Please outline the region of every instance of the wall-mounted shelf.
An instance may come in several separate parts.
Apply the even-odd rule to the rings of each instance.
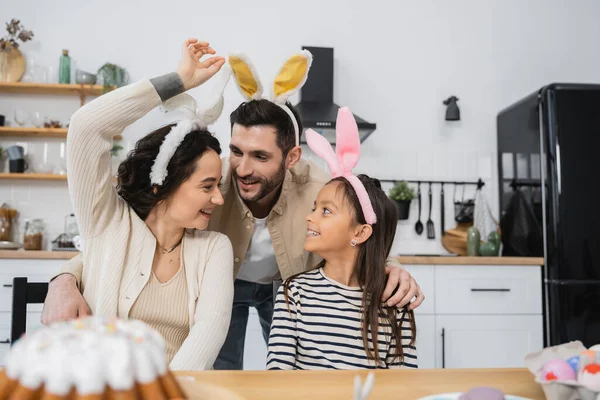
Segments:
[[[58,95],[72,95],[79,96],[81,101],[82,106],[85,102],[85,97],[90,96],[101,96],[104,92],[104,86],[100,85],[61,84],[24,83],[22,82],[0,82],[0,92],[7,93],[43,94]]]
[[[0,127],[0,137],[32,137],[63,138],[67,138],[68,129],[64,128],[45,128],[23,127]],[[116,140],[121,140],[123,136],[118,135],[113,138]]]
[[[21,180],[43,180],[62,181],[66,181],[68,176],[64,175],[54,174],[30,173],[0,173],[0,179]]]

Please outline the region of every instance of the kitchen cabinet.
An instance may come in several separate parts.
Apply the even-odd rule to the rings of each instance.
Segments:
[[[436,315],[435,320],[435,335],[437,342],[437,351],[435,357],[435,367],[440,368],[501,368],[524,367],[523,359],[526,354],[541,349],[543,342],[542,315]]]
[[[415,318],[417,329],[417,336],[416,341],[418,364],[419,368],[428,369],[436,367],[436,354],[435,350],[436,346],[435,316],[431,315],[416,314]]]
[[[0,366],[4,365],[6,354],[10,347],[9,339],[10,335],[11,310],[12,300],[12,285],[14,277],[27,277],[30,282],[48,282],[51,277],[59,270],[61,266],[67,260],[57,259],[27,259],[19,258],[17,259],[0,259]],[[28,305],[26,326],[28,331],[34,330],[41,326],[41,313],[43,306],[42,304],[33,304]]]
[[[417,333],[417,348],[420,368],[447,368],[524,367],[523,359],[526,354],[543,348],[543,327],[541,266],[531,265],[405,265],[406,269],[415,277],[427,298],[416,311]]]
[[[504,258],[495,258],[496,265],[474,265],[473,258],[463,257],[473,265],[422,264],[405,264],[404,266],[418,282],[426,297],[421,306],[415,310],[417,333],[416,342],[419,368],[444,368],[523,367],[523,358],[527,353],[543,349],[542,286],[540,265],[514,265],[514,259],[507,260],[510,265],[503,265]],[[263,354],[266,350],[258,321],[251,310],[246,339],[244,369],[265,369]],[[453,263],[459,263],[461,258],[455,257]]]

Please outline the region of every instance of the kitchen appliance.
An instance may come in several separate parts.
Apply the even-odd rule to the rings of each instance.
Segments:
[[[301,117],[305,129],[310,128],[323,135],[330,143],[335,144],[336,137],[335,132],[336,122],[339,106],[334,103],[333,96],[334,68],[334,49],[321,47],[303,47],[303,49],[309,50],[313,56],[311,67],[307,80],[300,92],[301,101],[296,106]],[[359,131],[360,142],[364,141],[376,128],[376,124],[370,123],[354,114]],[[301,143],[306,143],[303,132],[300,139]],[[352,105],[343,103],[344,106],[352,107]]]
[[[505,209],[516,185],[531,195],[535,189],[541,191],[541,209],[545,265],[543,271],[545,338],[547,347],[579,339],[587,347],[600,343],[600,178],[600,166],[598,162],[600,149],[600,85],[586,84],[551,84],[517,102],[500,112],[497,116],[499,185],[501,211]]]
[[[77,242],[79,233],[74,214],[70,214],[65,217],[64,228],[64,232],[58,236],[55,240],[52,241],[52,251],[79,251],[75,242],[76,240]]]

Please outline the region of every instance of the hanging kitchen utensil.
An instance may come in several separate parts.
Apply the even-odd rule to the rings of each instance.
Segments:
[[[418,196],[418,220],[415,225],[415,230],[418,235],[421,235],[423,231],[423,224],[420,220],[421,216],[421,207],[422,201],[421,203],[421,198],[420,181],[418,184],[417,198]]]
[[[445,209],[444,190],[444,183],[441,183],[441,222],[440,220],[441,228],[441,236],[445,235]]]
[[[432,196],[431,181],[429,184],[428,196],[429,198],[429,218],[427,222],[427,235],[428,239],[435,239],[435,231],[434,224],[431,218],[432,208],[433,203],[432,200]]]
[[[454,196],[455,221],[459,223],[473,223],[473,215],[475,203],[474,199],[464,200],[464,193],[465,185],[463,182],[462,187],[462,200],[457,202]],[[456,195],[456,191],[455,189],[454,195]]]

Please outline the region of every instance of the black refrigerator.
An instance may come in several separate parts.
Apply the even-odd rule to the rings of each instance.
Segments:
[[[543,232],[543,254],[545,258],[543,277],[545,345],[554,345],[580,339],[586,347],[600,343],[600,85],[588,84],[550,84],[500,112],[497,119],[500,209],[504,210],[516,190],[526,191],[527,198],[531,200],[531,207],[537,217]]]

